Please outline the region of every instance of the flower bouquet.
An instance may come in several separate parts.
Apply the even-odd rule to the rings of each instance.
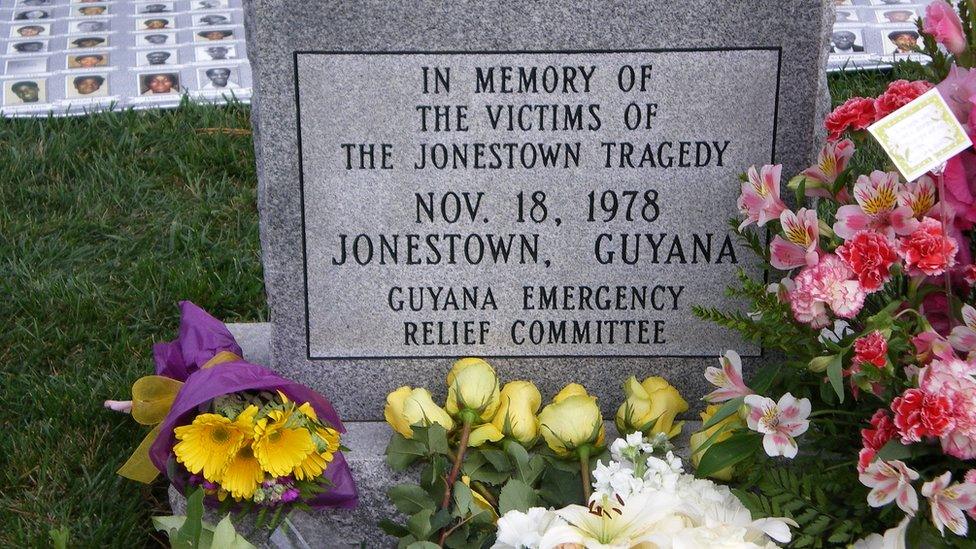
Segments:
[[[765,348],[782,352],[745,382],[738,355],[728,351],[705,376],[717,389],[704,397],[710,404],[698,441],[699,475],[720,475],[733,480],[734,492],[753,513],[785,515],[798,521],[797,545],[862,543],[866,546],[968,546],[973,542],[967,516],[976,517],[976,297],[976,266],[972,265],[973,230],[976,219],[976,155],[971,148],[915,181],[904,181],[865,132],[866,128],[936,86],[970,135],[976,135],[976,74],[964,67],[973,65],[974,13],[969,2],[958,3],[963,19],[943,0],[930,4],[920,27],[932,65],[905,67],[928,75],[928,80],[895,80],[876,98],[851,98],[839,106],[824,121],[829,137],[815,164],[786,183],[796,200],[793,208],[781,196],[781,166],[768,165],[747,170],[738,204],[743,219],[732,221],[744,242],[770,270],[786,274],[771,286],[742,274],[732,293],[752,303],[749,315],[699,308],[698,315],[738,331]]]
[[[388,395],[384,416],[394,431],[387,449],[387,463],[398,472],[413,466],[419,482],[397,485],[388,492],[392,503],[408,519],[404,522],[382,521],[381,528],[399,539],[399,547],[494,547],[498,548],[629,547],[644,544],[651,547],[726,545],[740,547],[762,547],[790,539],[789,520],[755,520],[726,488],[683,474],[680,462],[670,451],[668,439],[680,433],[683,424],[674,419],[689,407],[677,390],[660,377],[650,377],[641,382],[632,377],[624,383],[624,397],[614,420],[619,431],[627,436],[607,448],[604,421],[595,398],[578,384],[568,384],[543,408],[541,393],[531,381],[514,380],[501,387],[494,369],[482,359],[468,358],[457,361],[447,376],[447,398],[444,406],[437,405],[426,388],[401,387]]]
[[[107,408],[129,412],[138,423],[155,426],[118,474],[148,484],[161,472],[183,494],[202,488],[207,503],[228,510],[257,513],[256,526],[275,527],[291,509],[354,508],[358,500],[355,484],[341,452],[340,434],[345,430],[330,402],[322,395],[241,358],[242,351],[224,325],[194,304],[181,301],[181,321],[177,340],[154,346],[156,374],[135,381],[132,401],[106,401]]]

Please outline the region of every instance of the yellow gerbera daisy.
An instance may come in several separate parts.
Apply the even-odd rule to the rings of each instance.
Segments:
[[[299,465],[294,469],[293,473],[296,479],[301,480],[311,480],[320,476],[331,462],[339,446],[339,434],[336,430],[324,427],[320,427],[313,438],[317,444],[317,450],[311,454]]]
[[[216,482],[224,467],[241,446],[247,434],[240,426],[222,415],[209,413],[197,416],[190,425],[174,428],[174,435],[179,442],[173,448],[177,461],[181,463],[193,474],[202,473],[207,481]]]
[[[255,456],[261,465],[262,469],[276,477],[288,475],[312,453],[316,450],[316,446],[309,431],[303,427],[293,428],[288,426],[291,418],[291,411],[283,411],[275,410],[269,412],[268,416],[257,421],[254,428],[255,440],[252,446]]]
[[[258,485],[264,480],[264,473],[251,448],[251,441],[246,441],[245,443],[228,463],[224,469],[219,482],[221,486],[229,492],[236,499],[250,499]]]

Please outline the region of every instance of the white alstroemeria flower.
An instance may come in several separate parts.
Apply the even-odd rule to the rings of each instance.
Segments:
[[[918,500],[916,492],[911,482],[919,478],[919,474],[900,460],[885,461],[880,459],[871,463],[859,477],[860,482],[866,486],[872,488],[867,497],[867,501],[871,507],[881,507],[893,501],[909,516],[913,516],[918,508]]]
[[[852,549],[907,549],[905,538],[911,517],[906,515],[899,524],[885,531],[883,535],[875,533],[868,536],[857,541],[852,545]]]
[[[849,323],[843,320],[837,319],[833,323],[833,328],[822,328],[817,340],[822,344],[827,342],[838,343],[846,336],[853,333]]]
[[[961,314],[964,321],[963,325],[954,327],[951,332],[948,339],[952,347],[959,351],[967,353],[976,351],[976,308],[964,303],[961,310]]]
[[[513,510],[506,513],[498,519],[496,540],[491,549],[539,549],[542,538],[549,529],[564,523],[553,511],[539,507],[533,507],[524,512]]]
[[[643,481],[636,477],[630,464],[625,462],[611,461],[605,465],[600,460],[593,472],[593,492],[589,501],[599,502],[605,499],[615,500],[617,496],[627,500],[632,494],[640,492],[644,485]]]
[[[964,512],[969,510],[976,506],[976,484],[965,483],[957,483],[950,486],[951,478],[951,472],[947,471],[942,475],[923,485],[921,492],[929,501],[932,522],[944,536],[944,528],[947,527],[958,536],[966,536],[968,529],[968,522]]]
[[[763,448],[769,456],[784,456],[791,459],[797,455],[798,448],[794,438],[806,432],[809,426],[808,417],[811,411],[811,402],[805,398],[797,400],[790,393],[786,393],[776,402],[769,398],[756,395],[749,395],[745,397],[744,402],[750,409],[747,418],[747,424],[750,429],[764,434],[763,441]]]
[[[594,505],[589,508],[578,505],[570,505],[554,512],[567,523],[548,530],[540,543],[540,549],[550,549],[565,544],[577,544],[586,548],[600,549],[631,548],[649,540],[651,536],[662,529],[673,530],[683,521],[675,512],[680,503],[674,494],[645,490],[620,503],[615,501],[604,507]]]
[[[725,354],[719,357],[721,368],[707,367],[704,375],[709,382],[718,388],[702,398],[710,403],[717,403],[727,401],[737,397],[753,394],[752,390],[745,385],[742,374],[742,365],[740,356],[734,350],[728,350]]]

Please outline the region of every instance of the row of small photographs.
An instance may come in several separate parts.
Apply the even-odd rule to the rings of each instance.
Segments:
[[[852,10],[837,9],[836,12],[835,24],[840,24],[856,22],[875,22],[883,24],[898,24],[915,22],[920,16],[920,9],[913,7],[907,7],[894,9],[888,8],[875,8],[867,10],[863,10],[860,15],[857,10]],[[861,14],[867,15],[863,20]]]
[[[14,2],[5,1],[0,3],[0,7],[8,7],[12,4],[17,6],[32,7],[53,7],[64,3],[64,0],[17,0]],[[210,9],[225,8],[230,5],[229,0],[189,0],[190,9]],[[69,4],[90,4],[94,3],[101,4],[107,3],[111,4],[113,0],[69,0]],[[160,4],[171,7],[178,2],[172,1],[146,0],[140,0],[151,5],[156,5]]]
[[[865,51],[863,36],[863,32],[874,32],[880,38],[884,54],[910,54],[915,52],[915,48],[919,45],[919,33],[913,28],[893,29],[874,27],[865,27],[863,28],[851,28],[839,29],[835,28],[831,35],[831,42],[830,53],[836,54],[854,55],[862,53],[870,53]]]
[[[135,4],[129,2],[116,4],[104,1],[96,2],[80,2],[67,8],[67,17],[84,17],[105,15],[114,13],[137,14],[160,14],[177,12],[181,10],[175,1],[150,1],[145,3]],[[14,11],[14,19],[23,20],[44,19],[58,17],[57,13],[63,11],[62,7],[51,2],[30,4],[21,2]],[[188,11],[201,11],[230,8],[229,0],[192,0],[184,9]]]
[[[6,54],[32,54],[53,51],[49,46],[50,39],[37,39],[35,40],[11,41],[7,44]],[[180,44],[174,32],[140,34],[135,37],[135,47],[148,47]],[[112,46],[111,35],[100,35],[98,36],[83,36],[76,38],[67,37],[67,49],[99,48]],[[238,37],[234,29],[216,29],[208,31],[194,32],[192,41],[199,43],[226,42],[235,41]]]
[[[211,12],[128,18],[73,19],[65,20],[67,28],[67,33],[90,32],[98,32],[111,30],[155,31],[189,27],[207,27],[232,25],[240,23],[240,16],[231,10],[221,12]],[[40,20],[14,21],[10,24],[16,29],[23,28],[36,31],[36,27],[41,27],[42,33],[55,34],[52,30],[52,22],[61,20]],[[19,31],[15,30],[14,35],[23,34]],[[118,22],[113,26],[112,21]]]
[[[111,66],[116,51],[98,51],[75,54],[61,56],[11,57],[5,60],[3,75],[41,73],[64,69],[84,69]],[[185,48],[151,49],[143,51],[129,51],[117,52],[123,56],[134,55],[135,67],[181,65],[185,63],[210,63],[238,59],[238,49],[236,44],[193,48],[193,60],[184,59],[189,53]],[[127,65],[132,63],[118,63]]]
[[[171,98],[185,93],[226,94],[249,90],[240,84],[241,75],[238,67],[214,67],[197,70],[197,88],[190,89],[185,85],[179,72],[156,72],[131,75],[139,96],[144,97]],[[58,81],[62,78],[9,79],[3,83],[3,107],[27,107],[38,104],[48,103],[48,81]],[[63,77],[65,99],[89,99],[114,97],[110,87],[111,73],[87,73],[82,75]]]

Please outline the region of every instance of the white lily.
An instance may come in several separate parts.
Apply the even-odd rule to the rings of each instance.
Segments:
[[[567,523],[553,528],[544,535],[539,549],[551,549],[564,544],[574,544],[590,549],[628,549],[650,541],[650,537],[665,530],[675,530],[682,527],[684,520],[674,512],[680,503],[675,495],[661,492],[647,491],[636,494],[628,500],[605,500],[605,506],[593,504],[588,508],[578,505],[571,505],[554,512]]]

